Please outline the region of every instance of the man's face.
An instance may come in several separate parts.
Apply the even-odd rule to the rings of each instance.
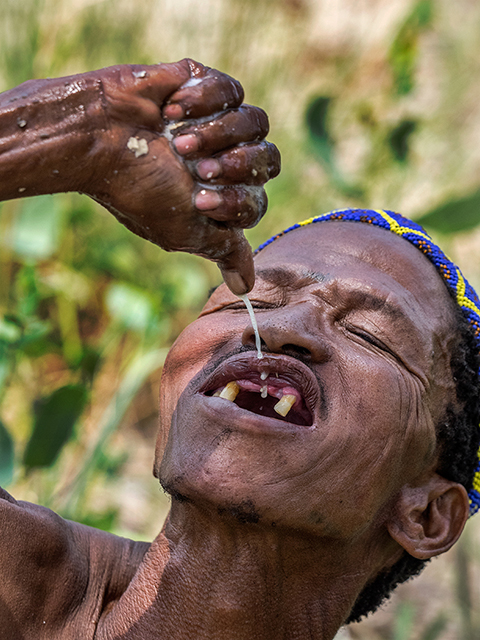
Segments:
[[[245,306],[223,285],[213,294],[200,317],[184,331],[173,346],[164,370],[161,397],[161,432],[157,452],[156,473],[172,491],[211,507],[243,514],[245,518],[336,537],[357,536],[378,520],[403,484],[410,483],[435,464],[435,426],[454,390],[448,368],[450,344],[452,339],[452,304],[445,286],[429,261],[415,248],[390,232],[358,223],[330,222],[308,226],[285,235],[261,252],[256,259],[257,282],[251,295],[266,356],[260,361],[254,348],[254,338]],[[272,407],[287,393],[295,395],[295,405],[284,419]],[[234,380],[241,389],[234,402],[213,395]],[[268,397],[262,399],[261,388],[266,386]]]

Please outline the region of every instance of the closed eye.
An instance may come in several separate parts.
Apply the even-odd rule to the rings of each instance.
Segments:
[[[379,339],[368,332],[360,328],[350,325],[346,325],[347,330],[359,337],[366,342],[373,345],[379,349],[388,353],[392,356],[398,360],[400,360],[399,356],[383,342]]]
[[[269,303],[265,301],[251,300],[250,301],[254,310],[262,310],[273,309],[278,308],[279,305],[273,303]],[[222,310],[225,309],[234,310],[247,311],[246,307],[244,302],[239,300],[222,306]]]

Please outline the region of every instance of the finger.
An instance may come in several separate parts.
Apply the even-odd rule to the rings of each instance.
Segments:
[[[268,118],[266,114],[261,108],[245,105],[238,109],[225,112],[213,120],[180,129],[180,133],[175,137],[173,143],[178,153],[183,156],[190,156],[194,157],[207,154],[212,154],[237,145],[241,143],[247,143],[262,140],[267,134],[269,129]]]
[[[218,222],[228,223],[230,227],[247,228],[255,226],[263,216],[267,209],[268,202],[266,194],[263,188],[259,186],[241,186],[234,188],[222,188],[215,190],[202,189],[195,195],[195,205],[199,212],[209,218]]]
[[[223,278],[228,288],[236,295],[245,295],[254,287],[255,279],[253,257],[251,248],[242,231],[236,230],[231,250],[222,259],[218,261],[218,265],[222,273]]]
[[[196,166],[196,172],[199,178],[204,181],[210,181],[214,184],[236,184],[241,183],[249,185],[261,185],[278,175],[280,171],[280,154],[276,146],[264,141],[258,144],[251,144],[233,148],[214,157],[200,160]]]
[[[163,129],[164,123],[161,112],[161,108],[166,98],[175,91],[190,78],[191,72],[189,65],[185,60],[177,63],[154,65],[121,65],[92,72],[92,75],[98,77],[106,105],[108,116],[117,119],[135,121],[136,125],[159,130]]]
[[[179,89],[183,84],[189,80],[191,72],[188,61],[183,60],[179,62],[151,65],[125,65],[125,68],[129,69],[132,76],[136,92],[145,97],[152,100],[157,104],[161,106],[167,97]]]
[[[239,82],[229,76],[214,69],[208,69],[204,68],[198,72],[192,70],[192,77],[187,80],[184,85],[170,96],[168,104],[164,109],[164,116],[170,119],[180,119],[184,117],[195,118],[207,116],[226,109],[239,107],[242,103],[244,98],[243,89]]]

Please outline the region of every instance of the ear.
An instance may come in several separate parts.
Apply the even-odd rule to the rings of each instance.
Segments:
[[[460,484],[447,480],[435,473],[419,485],[404,485],[399,494],[391,516],[387,522],[387,526],[390,536],[411,555],[416,558],[424,560],[443,553],[449,549],[459,538],[469,514],[469,501],[466,489]]]

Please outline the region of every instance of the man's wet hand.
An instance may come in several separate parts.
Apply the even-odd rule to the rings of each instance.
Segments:
[[[226,75],[189,60],[177,63],[151,66],[120,66],[95,72],[101,82],[105,130],[99,134],[95,150],[95,172],[81,189],[102,204],[132,231],[170,251],[179,250],[201,255],[217,262],[230,288],[236,293],[246,293],[253,285],[254,277],[251,251],[242,230],[256,225],[266,211],[268,202],[262,185],[280,171],[280,157],[277,148],[264,140],[268,130],[268,118],[261,109],[243,104],[243,91],[238,82]]]

